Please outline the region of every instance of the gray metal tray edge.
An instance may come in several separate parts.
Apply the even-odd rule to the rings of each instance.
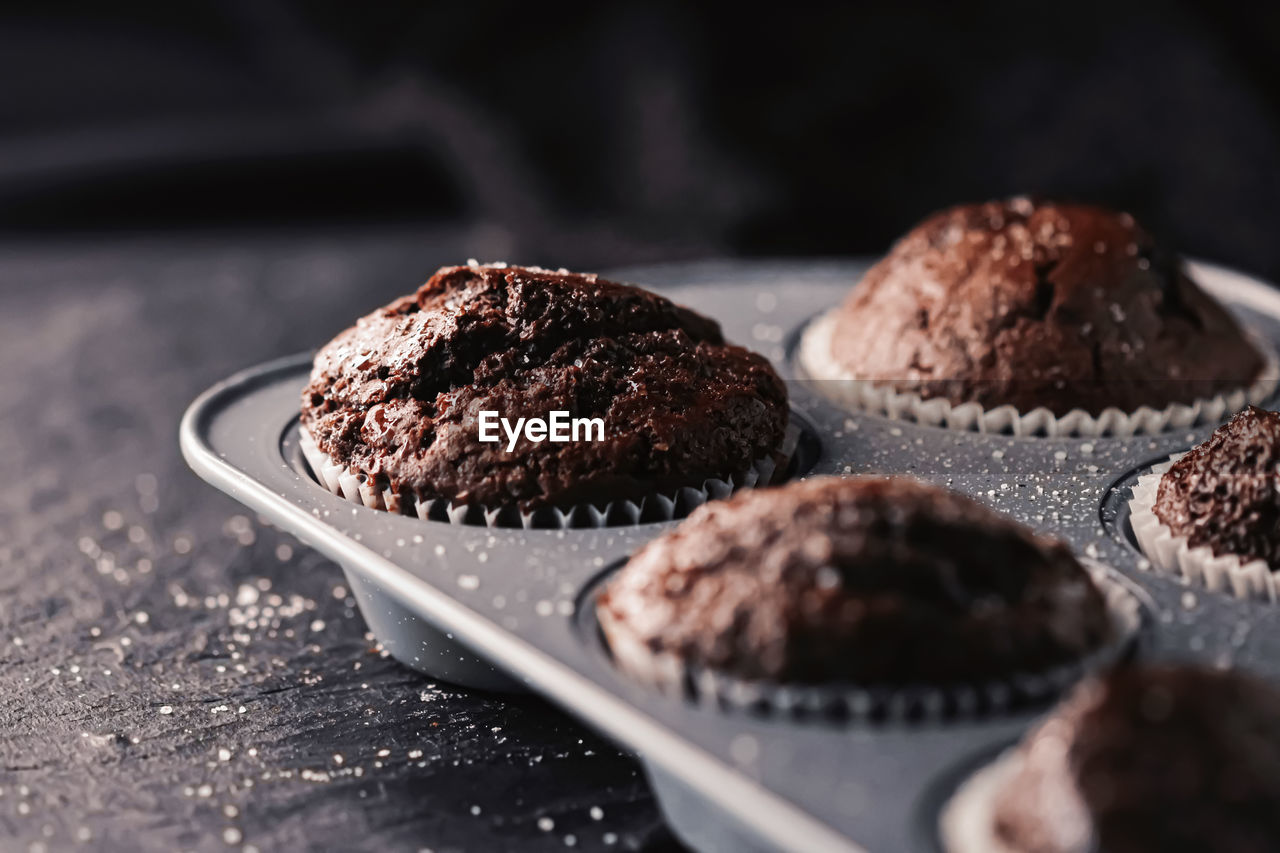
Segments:
[[[392,561],[338,533],[303,509],[285,501],[265,486],[223,460],[202,438],[198,425],[217,406],[219,398],[247,382],[257,382],[275,372],[310,360],[309,354],[284,358],[236,373],[202,393],[185,412],[179,430],[180,447],[188,464],[198,475],[344,567],[358,566],[386,589],[419,607],[422,618],[449,628],[478,653],[503,664],[509,673],[520,672],[523,682],[621,743],[644,752],[645,761],[661,768],[712,802],[730,801],[737,817],[778,848],[862,852],[863,848],[790,803],[782,800],[639,712],[635,708],[434,588],[400,569]]]
[[[297,356],[244,371],[210,389],[194,402],[184,417],[180,432],[182,451],[195,472],[340,563],[351,574],[367,573],[372,586],[429,620],[450,630],[481,655],[500,662],[510,671],[519,672],[525,682],[621,742],[641,751],[668,815],[684,825],[677,830],[691,841],[701,841],[688,816],[670,815],[670,798],[682,795],[685,785],[725,812],[723,817],[743,823],[750,837],[711,833],[708,846],[725,848],[759,841],[775,849],[862,849],[815,816],[751,780],[749,776],[706,751],[614,693],[468,608],[455,597],[397,566],[393,559],[357,542],[220,457],[203,436],[204,420],[213,417],[226,398],[307,362],[307,356]],[[1280,319],[1280,295],[1250,278],[1215,265],[1196,264],[1222,288],[1230,289],[1232,302]],[[1153,582],[1165,616],[1176,592],[1158,578]],[[1215,613],[1263,612],[1248,604],[1214,602]],[[647,283],[664,268],[648,268],[646,276],[631,276]],[[776,264],[779,269],[804,269],[803,261]],[[672,266],[672,275],[678,279],[688,267]],[[1119,551],[1099,540],[1109,556]],[[661,527],[639,532],[640,541]],[[1277,623],[1268,612],[1259,622]],[[364,599],[361,607],[370,615]]]

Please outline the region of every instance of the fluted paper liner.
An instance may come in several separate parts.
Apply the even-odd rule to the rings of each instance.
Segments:
[[[1020,853],[1006,843],[996,834],[994,809],[998,795],[1014,779],[1021,768],[1023,757],[1017,747],[1011,747],[991,762],[977,770],[959,786],[943,807],[937,824],[945,853]],[[1060,802],[1051,804],[1065,813],[1061,818],[1062,837],[1080,841],[1079,849],[1089,850],[1092,830],[1086,814],[1076,815],[1075,802]]]
[[[1189,585],[1232,594],[1239,598],[1272,602],[1276,600],[1277,578],[1265,561],[1232,554],[1215,555],[1208,545],[1191,548],[1187,537],[1177,536],[1153,512],[1161,478],[1183,454],[1175,454],[1167,461],[1153,466],[1149,473],[1140,476],[1134,486],[1130,503],[1130,523],[1142,553],[1157,571],[1180,578]]]
[[[299,445],[304,457],[321,485],[334,494],[368,507],[454,524],[509,528],[544,529],[594,528],[665,521],[685,516],[695,508],[711,500],[727,498],[737,490],[771,482],[779,466],[786,467],[798,443],[799,429],[794,423],[789,423],[778,455],[758,459],[745,473],[724,479],[710,478],[697,487],[683,487],[671,492],[648,495],[639,501],[619,499],[600,507],[592,504],[579,504],[566,509],[546,507],[525,511],[514,505],[486,507],[475,504],[454,505],[446,498],[413,499],[407,504],[390,488],[378,490],[367,475],[353,472],[321,451],[306,428],[299,427]]]
[[[799,360],[810,379],[822,381],[821,391],[833,401],[852,409],[931,426],[986,433],[1059,437],[1122,437],[1157,434],[1220,421],[1249,404],[1261,404],[1272,395],[1280,381],[1280,361],[1270,346],[1254,341],[1267,360],[1260,375],[1247,386],[1187,403],[1174,403],[1160,409],[1144,406],[1130,412],[1112,406],[1095,415],[1079,408],[1059,416],[1043,406],[1024,413],[1009,405],[988,409],[975,402],[954,405],[949,401],[900,390],[876,381],[857,378],[830,357],[835,315],[830,311],[811,322],[800,337]]]
[[[814,685],[751,681],[705,668],[689,666],[672,652],[655,652],[615,621],[605,608],[595,609],[604,642],[618,668],[631,678],[663,692],[716,708],[799,718],[893,721],[956,719],[1001,712],[1029,702],[1037,702],[1060,694],[1087,673],[1102,669],[1120,659],[1129,650],[1141,626],[1141,608],[1136,596],[1099,564],[1084,560],[1085,567],[1104,596],[1112,620],[1113,636],[1105,645],[1078,660],[1033,673],[1014,673],[1006,679],[975,684],[890,686],[847,684]]]

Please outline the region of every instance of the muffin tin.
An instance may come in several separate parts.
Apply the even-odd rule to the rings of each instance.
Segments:
[[[490,528],[424,520],[361,507],[330,493],[314,479],[298,448],[297,410],[311,355],[300,355],[241,372],[204,393],[188,410],[181,425],[181,449],[197,474],[342,565],[371,629],[398,660],[435,678],[484,689],[537,691],[639,755],[672,829],[699,850],[938,850],[937,811],[965,775],[1014,741],[1048,706],[1044,704],[941,719],[919,719],[907,713],[857,723],[727,708],[654,692],[616,672],[594,626],[592,591],[639,546],[675,523],[560,530]],[[1239,666],[1280,679],[1280,608],[1187,586],[1147,570],[1127,525],[1127,489],[1147,467],[1203,440],[1212,429],[1132,438],[1036,438],[959,432],[844,411],[800,380],[793,359],[797,336],[809,320],[841,300],[867,267],[867,262],[700,262],[617,271],[613,278],[641,283],[721,321],[727,337],[768,355],[789,383],[795,419],[803,430],[793,474],[908,474],[966,493],[1039,530],[1067,540],[1081,557],[1103,564],[1140,602],[1143,623],[1131,653],[1145,659],[1192,659]],[[1217,266],[1195,263],[1193,274],[1263,339],[1280,347],[1280,295],[1261,282]]]

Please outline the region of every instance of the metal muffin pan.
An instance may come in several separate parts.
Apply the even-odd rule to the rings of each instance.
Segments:
[[[197,474],[343,566],[373,633],[398,660],[435,678],[487,689],[537,691],[639,755],[673,831],[699,850],[937,850],[937,809],[968,771],[1020,736],[1048,705],[950,721],[843,723],[726,711],[653,692],[614,670],[594,628],[588,591],[632,552],[676,522],[595,529],[531,530],[452,525],[368,509],[331,494],[313,479],[297,448],[297,413],[311,358],[301,354],[240,373],[210,389],[192,404],[181,424],[182,451]],[[1079,554],[1105,564],[1143,602],[1144,624],[1135,654],[1144,659],[1190,659],[1236,665],[1280,680],[1280,607],[1196,589],[1146,571],[1127,530],[1126,486],[1147,466],[1203,440],[1214,426],[1154,437],[1045,439],[958,432],[843,411],[799,381],[788,381],[794,409],[807,430],[810,474],[909,474],[973,496],[1002,512],[1070,543]],[[613,277],[642,284],[721,321],[727,337],[769,356],[787,380],[797,379],[791,350],[806,321],[841,301],[869,264],[864,261],[694,263],[618,271]],[[1280,295],[1261,282],[1216,266],[1195,264],[1197,278],[1263,338],[1280,348]]]

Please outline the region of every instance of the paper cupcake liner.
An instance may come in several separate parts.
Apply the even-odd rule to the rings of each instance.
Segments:
[[[814,320],[803,332],[798,353],[800,362],[810,379],[822,381],[822,392],[836,402],[853,409],[902,420],[963,431],[1049,437],[1124,437],[1155,434],[1218,422],[1249,404],[1261,404],[1273,394],[1280,380],[1280,360],[1270,345],[1254,340],[1267,361],[1258,377],[1250,385],[1188,403],[1174,403],[1160,409],[1144,406],[1129,412],[1112,406],[1095,415],[1078,408],[1060,416],[1043,407],[1023,413],[1013,406],[999,406],[988,409],[976,402],[954,405],[946,399],[927,399],[914,392],[898,390],[886,384],[856,378],[829,356],[836,317],[830,312]]]
[[[800,685],[748,680],[705,668],[689,666],[671,652],[656,653],[618,624],[605,609],[596,609],[597,618],[605,644],[617,667],[630,677],[662,692],[717,709],[798,718],[891,722],[958,719],[1000,712],[1057,696],[1087,673],[1107,667],[1121,658],[1135,643],[1142,621],[1140,602],[1127,587],[1109,576],[1107,568],[1087,561],[1086,566],[1103,595],[1112,621],[1114,636],[1107,644],[1080,659],[1036,673],[1016,673],[1006,679],[966,685]]]
[[[1023,758],[1017,747],[1011,747],[992,761],[977,770],[959,786],[943,807],[938,819],[938,826],[942,849],[948,853],[1020,853],[1000,838],[995,829],[995,806],[998,795],[1014,780],[1022,765]],[[1084,803],[1068,800],[1073,794],[1065,789],[1051,806],[1058,811],[1055,840],[1062,842],[1062,849],[1092,850],[1091,829]]]
[[[1215,555],[1208,545],[1191,548],[1187,537],[1177,536],[1153,512],[1161,478],[1184,453],[1170,456],[1168,461],[1153,466],[1150,472],[1139,477],[1133,488],[1130,503],[1130,523],[1141,551],[1157,571],[1182,579],[1188,585],[1201,587],[1217,592],[1228,592],[1241,599],[1276,602],[1278,580],[1265,561],[1232,554]]]
[[[683,487],[668,493],[655,493],[639,500],[619,499],[600,507],[588,502],[567,508],[545,507],[526,512],[513,504],[488,508],[477,504],[454,505],[446,498],[413,499],[406,501],[389,488],[377,489],[367,475],[353,472],[321,451],[305,426],[299,430],[299,446],[317,481],[332,493],[367,507],[461,525],[533,529],[597,528],[669,521],[686,516],[697,507],[712,500],[726,498],[741,489],[770,484],[780,466],[785,469],[795,451],[799,437],[799,427],[792,423],[787,426],[782,445],[777,454],[757,460],[745,473],[724,479],[708,478],[698,487]]]
[[[1014,778],[1020,767],[1020,758],[1015,747],[1011,748],[990,763],[980,768],[962,783],[943,807],[938,824],[943,850],[947,853],[1019,853],[1002,841],[995,831],[994,802],[1000,791]]]

